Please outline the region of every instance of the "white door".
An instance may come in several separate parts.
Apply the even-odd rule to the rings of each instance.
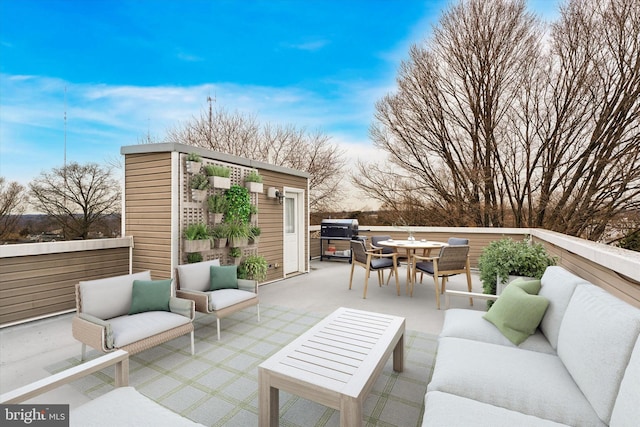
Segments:
[[[300,239],[301,233],[299,209],[301,205],[299,202],[297,193],[285,193],[284,206],[284,275],[300,271],[299,267],[300,257]]]

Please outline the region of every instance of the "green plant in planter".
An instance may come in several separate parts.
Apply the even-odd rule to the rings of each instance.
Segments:
[[[208,228],[206,224],[200,223],[192,223],[187,226],[183,231],[184,238],[187,240],[204,240],[209,239]]]
[[[243,222],[245,223],[249,221],[251,202],[249,191],[244,187],[237,185],[232,185],[229,189],[225,191],[225,197],[228,203],[227,210],[225,213],[225,222]]]
[[[257,215],[258,213],[258,208],[257,206],[252,204],[250,207],[250,214],[253,215]]]
[[[231,169],[227,167],[219,165],[207,165],[203,168],[207,176],[216,176],[220,177],[229,178],[231,173]]]
[[[206,190],[209,186],[209,181],[207,177],[205,175],[201,174],[195,174],[191,177],[190,184],[190,188],[196,190]]]
[[[187,159],[185,160],[190,161],[197,162],[201,162],[202,159],[200,155],[196,153],[192,152],[187,154]]]
[[[217,195],[211,195],[207,200],[207,205],[210,212],[215,213],[223,213],[227,210],[228,204],[227,198],[225,196],[216,194]]]
[[[491,242],[483,251],[479,259],[480,278],[483,284],[484,294],[496,294],[497,279],[498,275],[505,284],[509,275],[514,275],[541,278],[547,267],[555,264],[555,259],[548,255],[543,245],[539,243],[534,243],[527,239],[518,243],[510,238],[506,238]]]
[[[225,223],[221,223],[209,229],[209,234],[213,240],[215,248],[224,248],[227,242],[228,228],[228,224]]]
[[[247,223],[238,221],[228,222],[227,221],[226,226],[227,238],[229,241],[230,246],[234,247],[241,246],[246,246],[248,239],[250,235],[250,228]]]
[[[197,252],[193,252],[195,253],[188,253],[187,256],[187,263],[194,263],[201,262],[203,261],[203,257],[201,253]]]
[[[261,175],[256,171],[252,170],[244,177],[244,182],[251,182],[262,183],[263,179]]]
[[[238,278],[251,280],[262,281],[266,279],[268,270],[268,264],[266,260],[263,256],[259,255],[250,255],[245,258],[240,264],[238,268]]]
[[[250,239],[255,243],[257,243],[261,234],[261,228],[256,226],[252,226],[254,227],[250,227],[249,236]]]
[[[239,258],[242,256],[242,252],[240,248],[234,247],[233,247],[229,249],[229,256],[233,258]]]

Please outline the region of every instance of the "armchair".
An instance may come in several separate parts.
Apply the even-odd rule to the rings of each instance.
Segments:
[[[387,254],[371,251],[367,251],[363,242],[359,240],[351,240],[350,244],[352,260],[351,265],[351,272],[350,276],[349,289],[352,289],[352,284],[355,265],[360,265],[366,269],[363,298],[366,298],[369,277],[371,270],[377,271],[378,275],[379,286],[381,286],[383,281],[383,272],[386,268],[391,270],[387,283],[389,282],[392,274],[395,274],[397,293],[400,296],[400,291],[397,268],[397,260],[398,254],[395,252]]]

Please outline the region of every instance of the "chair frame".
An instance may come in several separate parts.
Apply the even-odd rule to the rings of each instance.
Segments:
[[[395,274],[396,287],[398,297],[400,294],[400,289],[398,277],[397,265],[398,253],[383,254],[381,250],[373,250],[367,251],[364,243],[360,241],[357,242],[362,245],[364,252],[367,256],[366,263],[363,263],[357,260],[353,249],[351,252],[351,269],[349,287],[350,291],[352,288],[353,276],[356,264],[366,268],[363,299],[366,299],[366,297],[368,286],[368,282],[372,268],[371,267],[371,261],[375,258],[393,258],[392,266],[374,269],[378,274],[378,278],[379,286],[381,287],[384,280],[384,270],[388,268],[392,270],[387,280],[387,286],[391,278],[392,274]]]
[[[433,264],[433,278],[435,287],[436,303],[437,309],[440,310],[440,294],[445,293],[447,280],[449,276],[460,274],[466,274],[468,290],[470,294],[472,291],[472,283],[470,269],[470,257],[468,253],[467,254],[464,268],[460,269],[446,270],[440,270],[438,264],[441,256],[425,256],[413,255],[411,260],[413,273],[410,288],[410,295],[412,296],[415,282],[418,271],[422,273],[431,274],[422,270],[418,270],[417,266],[418,261],[431,261]],[[470,296],[470,305],[473,306],[473,300]],[[440,286],[439,279],[442,276],[442,283]],[[454,246],[448,246],[443,248],[444,250]],[[462,246],[469,246],[467,245],[459,245]]]

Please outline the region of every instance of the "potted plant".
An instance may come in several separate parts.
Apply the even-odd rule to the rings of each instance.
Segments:
[[[186,162],[186,167],[188,172],[193,174],[201,172],[200,171],[200,170],[202,163],[202,159],[200,155],[192,152],[187,155]]]
[[[509,283],[509,276],[522,276],[540,279],[548,266],[555,264],[555,259],[548,255],[543,245],[539,243],[534,243],[527,239],[517,242],[508,237],[500,240],[491,242],[483,251],[479,259],[480,278],[483,284],[484,294],[500,294],[501,288]]]
[[[218,223],[222,222],[223,217],[228,205],[227,199],[222,195],[215,194],[208,197],[207,202],[208,209],[213,215],[213,222]]]
[[[263,182],[262,176],[256,171],[252,169],[244,178],[245,185],[251,193],[263,193],[263,185],[262,180]]]
[[[234,265],[239,265],[241,260],[242,252],[240,248],[236,247],[233,247],[229,249],[229,255],[233,260]]]
[[[199,252],[194,252],[192,253],[187,253],[187,263],[194,263],[201,262],[203,261],[203,257],[201,253]]]
[[[251,204],[250,207],[250,222],[254,223],[253,222],[257,221],[258,207],[255,205]]]
[[[213,248],[224,248],[227,243],[227,237],[228,233],[227,229],[228,227],[226,223],[221,223],[211,228],[209,233],[213,241]]]
[[[239,221],[235,221],[226,223],[226,229],[228,242],[230,247],[243,247],[248,245],[248,240],[250,233],[249,224]]]
[[[255,226],[251,226],[250,229],[249,240],[249,244],[258,244],[261,231],[260,227]]]
[[[210,243],[209,236],[206,224],[200,223],[191,223],[183,230],[184,242],[184,251],[187,253],[202,252],[210,249]]]
[[[199,202],[203,201],[206,197],[207,191],[209,184],[208,178],[204,175],[199,173],[192,176],[190,182],[190,186],[192,194],[192,200]]]
[[[249,255],[241,262],[238,268],[238,278],[242,279],[255,280],[259,282],[266,280],[268,269],[268,264],[265,258],[260,255]]]
[[[215,188],[228,189],[230,188],[230,177],[231,169],[225,166],[219,165],[206,165],[204,168],[206,174],[209,178],[209,182],[211,187]]]
[[[249,221],[251,206],[251,200],[249,192],[247,188],[237,185],[232,185],[229,189],[225,191],[225,197],[228,203],[227,210],[225,213],[225,222],[247,222]]]

